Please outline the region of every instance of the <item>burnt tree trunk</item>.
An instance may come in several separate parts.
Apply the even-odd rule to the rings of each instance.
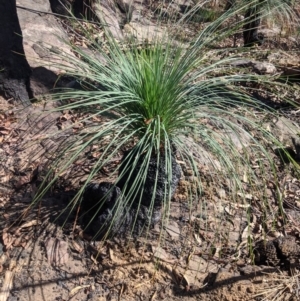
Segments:
[[[28,88],[29,86],[29,78],[31,71],[30,67],[26,59],[23,47],[23,43],[22,34],[16,10],[16,0],[0,1],[0,75],[0,92],[7,98],[12,98],[17,101],[26,102],[29,100]]]
[[[259,0],[257,4],[253,4],[253,6],[251,5],[247,10],[244,17],[245,23],[243,30],[244,45],[245,47],[252,46],[255,44],[257,44],[261,45],[263,41],[263,36],[258,34],[258,29],[260,25],[261,21],[261,18],[262,0]]]

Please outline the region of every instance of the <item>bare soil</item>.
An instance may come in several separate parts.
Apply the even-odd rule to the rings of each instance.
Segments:
[[[173,200],[169,223],[164,238],[160,237],[160,230],[163,225],[159,225],[144,237],[129,240],[113,239],[105,242],[95,241],[82,229],[75,210],[64,210],[74,193],[65,187],[58,187],[44,196],[39,205],[31,207],[32,199],[41,180],[39,167],[51,151],[50,143],[34,143],[44,131],[37,131],[37,124],[47,132],[58,129],[57,123],[62,122],[61,113],[53,113],[41,118],[43,114],[43,107],[39,105],[18,111],[5,100],[1,99],[2,110],[1,145],[1,158],[0,209],[2,218],[0,224],[2,234],[0,253],[0,281],[2,285],[0,300],[65,300],[265,300],[298,300],[299,290],[297,270],[291,272],[282,267],[254,266],[247,242],[248,234],[250,230],[256,239],[262,235],[261,227],[262,223],[259,200],[251,196],[253,209],[250,214],[250,225],[246,204],[232,202],[224,189],[212,180],[213,175],[203,177],[204,193],[200,202],[196,202],[192,216],[187,201],[187,190],[194,187],[188,171],[183,168],[184,174]],[[292,170],[287,166],[283,168],[281,162],[274,156],[279,168],[282,181],[281,187],[285,195],[289,220],[286,224],[278,217],[268,218],[269,237],[274,237],[280,233],[299,236],[299,220],[300,212],[298,208],[300,185],[300,181],[292,175]],[[269,199],[269,206],[276,210],[277,202],[274,187],[270,180]],[[83,180],[90,170],[85,165],[81,174]],[[291,115],[293,120],[298,122],[297,114]],[[98,180],[105,179],[105,174]],[[108,168],[116,168],[115,164]]]
[[[271,177],[267,193],[269,216],[262,216],[262,200],[255,197],[255,192],[250,191],[248,203],[233,202],[226,191],[226,178],[217,183],[203,168],[203,182],[204,192],[200,202],[196,200],[192,214],[187,202],[187,190],[193,188],[193,180],[190,176],[189,170],[185,170],[173,200],[169,222],[164,237],[160,236],[162,225],[158,225],[145,237],[124,240],[115,238],[104,242],[93,240],[91,236],[84,232],[77,216],[77,208],[64,210],[75,193],[66,186],[57,187],[45,195],[37,206],[31,206],[32,200],[43,177],[41,167],[47,158],[51,158],[56,142],[50,138],[46,140],[41,135],[60,129],[63,123],[71,123],[72,118],[60,113],[52,113],[41,118],[44,107],[39,104],[20,110],[7,100],[0,98],[0,252],[0,301],[55,300],[130,300],[214,300],[218,301],[253,300],[300,300],[299,274],[297,269],[290,271],[284,267],[254,266],[248,242],[249,232],[256,241],[266,232],[268,240],[279,235],[293,235],[299,241],[300,193],[300,182],[293,168],[284,164],[274,155],[279,174],[279,184],[288,219],[284,221],[279,215],[274,216],[274,212],[278,212],[278,191]],[[300,109],[277,105],[280,114],[299,126]],[[77,170],[77,176],[84,182],[90,170],[91,165],[80,165]],[[109,169],[117,168],[120,157],[116,157]],[[107,180],[105,171],[99,175],[99,180]],[[299,96],[295,95],[294,100],[299,102]],[[288,39],[284,45],[289,45]]]

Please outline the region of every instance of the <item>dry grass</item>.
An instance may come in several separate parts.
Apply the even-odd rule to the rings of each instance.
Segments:
[[[272,273],[271,278],[269,273],[267,278],[272,280],[270,284],[268,280],[265,280],[265,285],[262,286],[255,295],[252,296],[253,299],[257,297],[262,297],[261,301],[268,301],[295,300],[299,300],[300,296],[300,273],[290,273],[293,275],[288,275],[283,272],[278,273]],[[264,282],[264,279],[261,281]]]

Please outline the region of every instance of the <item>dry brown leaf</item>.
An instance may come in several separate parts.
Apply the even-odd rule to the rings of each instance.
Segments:
[[[7,301],[7,299],[9,295],[13,284],[13,280],[17,264],[15,260],[11,260],[8,270],[5,273],[4,281],[3,281],[1,290],[0,291],[0,301]]]
[[[40,224],[41,223],[37,220],[33,220],[28,222],[27,222],[20,226],[20,229],[32,227],[32,226]]]
[[[166,227],[166,231],[172,238],[173,239],[178,239],[180,234],[180,230],[178,224],[174,221],[169,221],[168,225]]]
[[[159,259],[165,260],[165,262],[168,258],[168,256],[165,250],[158,246],[159,247],[153,248],[152,246],[152,250],[154,257],[155,257]]]
[[[80,245],[77,241],[73,240],[71,241],[71,245],[70,247],[76,251],[81,254],[82,253],[84,249],[83,246]]]
[[[4,135],[8,135],[10,133],[11,129],[5,126],[0,126],[0,134]]]
[[[198,235],[200,234],[194,233],[194,237],[198,244],[198,246],[201,246],[202,244],[202,240],[200,236]]]
[[[62,240],[54,238],[50,238],[46,240],[45,245],[48,260],[49,264],[56,266],[60,266],[63,265],[68,262],[69,258],[68,249],[68,243]]]
[[[98,264],[97,257],[96,259],[92,253],[91,258],[91,259],[96,266]]]
[[[231,216],[235,216],[236,215],[236,211],[231,208],[231,206],[226,206],[225,205],[224,210],[227,214]]]
[[[6,183],[10,180],[11,176],[9,173],[4,174],[4,173],[1,172],[0,183]]]
[[[8,259],[7,255],[4,253],[3,253],[0,258],[0,264],[4,264]]]
[[[14,273],[14,271],[6,271],[5,274],[4,280],[2,284],[2,289],[0,291],[0,301],[7,301],[7,299],[10,293],[11,288],[12,288]]]
[[[123,260],[114,255],[114,253],[112,249],[110,247],[109,250],[109,254],[110,258],[113,262],[118,264],[121,265],[126,263],[127,262]]]
[[[19,238],[14,239],[13,244],[14,247],[18,247],[22,245],[23,240],[23,236],[22,235],[18,237]]]
[[[91,285],[81,285],[83,286],[78,286],[72,289],[69,293],[69,298],[72,298],[76,293],[82,289],[87,288],[91,287],[89,286]]]
[[[8,229],[7,228],[3,230],[2,238],[3,242],[3,243],[5,246],[7,250],[9,250],[13,243],[15,239],[13,235],[12,235],[8,232],[7,231]]]
[[[29,228],[35,225],[37,225],[41,223],[36,220],[32,220],[34,221],[30,221],[22,225],[14,232],[16,237],[17,236],[23,235],[24,239],[26,239],[26,236],[22,230],[25,228]],[[33,231],[31,230],[26,230],[28,231],[30,231],[26,233],[28,234]],[[30,237],[32,236],[31,234]]]
[[[32,175],[28,174],[24,176],[20,176],[18,179],[17,183],[15,185],[16,188],[19,189],[24,185],[30,183],[31,181],[31,176]]]
[[[175,280],[178,285],[183,285],[185,287],[189,286],[189,282],[186,276],[180,272],[175,268],[173,268],[172,271],[172,275],[173,275]]]

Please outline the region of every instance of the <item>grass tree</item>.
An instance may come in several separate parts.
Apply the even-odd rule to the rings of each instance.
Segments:
[[[81,85],[81,89],[67,89],[54,93],[51,97],[57,104],[55,111],[65,111],[80,112],[84,115],[80,121],[85,126],[76,130],[65,142],[48,167],[49,171],[33,202],[39,201],[61,176],[80,160],[89,160],[85,157],[96,147],[98,155],[94,159],[92,167],[86,181],[78,187],[78,192],[68,207],[74,209],[81,201],[85,202],[84,194],[90,182],[94,182],[101,170],[122,153],[121,163],[112,170],[110,176],[112,184],[105,195],[100,197],[93,205],[91,220],[100,214],[105,200],[114,189],[121,188],[116,199],[111,203],[109,221],[103,222],[105,233],[120,223],[133,207],[136,217],[130,223],[132,232],[142,206],[147,206],[149,218],[158,206],[163,208],[163,222],[167,221],[168,214],[172,206],[171,199],[179,179],[178,161],[187,166],[196,180],[197,190],[191,191],[188,203],[191,209],[194,202],[199,200],[202,190],[201,181],[203,174],[198,167],[203,163],[207,168],[205,172],[211,174],[216,184],[221,175],[228,178],[232,185],[229,189],[234,199],[237,191],[244,191],[243,174],[247,173],[248,182],[252,189],[261,190],[263,177],[257,182],[257,174],[251,168],[252,154],[257,154],[257,159],[262,157],[268,161],[270,169],[274,171],[269,151],[266,147],[265,140],[270,144],[280,144],[257,120],[255,113],[267,111],[266,107],[256,99],[252,98],[245,83],[269,81],[265,78],[234,71],[231,64],[236,58],[230,57],[221,58],[220,50],[212,51],[210,46],[218,38],[226,36],[230,33],[221,26],[225,19],[232,16],[231,12],[223,15],[199,33],[196,39],[187,45],[174,40],[166,34],[164,38],[152,37],[151,43],[146,42],[140,47],[133,39],[125,47],[116,41],[107,30],[105,43],[99,44],[87,30],[87,40],[94,53],[85,51],[74,44],[70,44],[76,57],[61,53],[66,63],[62,68]],[[241,147],[236,147],[237,140]]]
[[[244,16],[244,20],[245,22],[243,30],[244,46],[251,46],[255,44],[261,44],[263,41],[263,36],[258,34],[258,29],[260,25],[263,18],[268,17],[272,18],[281,27],[289,26],[294,28],[299,21],[297,15],[295,11],[295,1],[291,0],[228,0],[225,9],[234,9],[235,6],[245,5]]]

